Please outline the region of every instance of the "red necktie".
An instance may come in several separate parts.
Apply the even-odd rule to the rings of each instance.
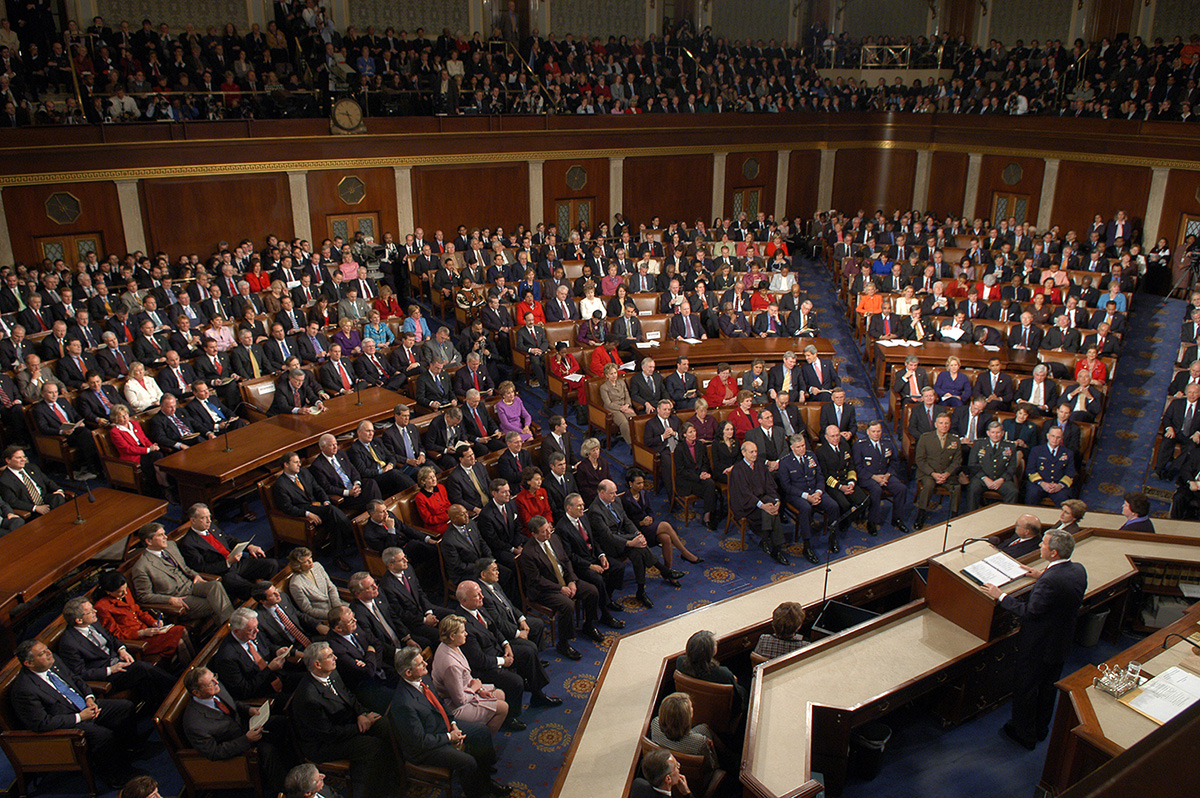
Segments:
[[[219,697],[215,696],[213,698],[214,704],[220,711],[227,715],[233,715],[231,710]]]
[[[300,393],[298,389],[294,389],[294,406],[298,408],[302,406],[301,404]]]
[[[575,524],[583,539],[586,543],[590,543],[589,537],[587,533],[580,520],[576,518]]]
[[[148,339],[152,345],[155,349],[156,353],[161,353],[161,348],[155,339],[151,337]]]
[[[474,383],[475,390],[480,390],[479,378],[478,377],[478,371],[472,370],[473,379]]]
[[[202,538],[226,559],[229,557],[230,551],[216,536],[210,533],[211,534],[201,535]]]
[[[344,366],[343,366],[339,360],[338,369],[341,375],[343,387],[346,391],[351,389],[351,384]]]
[[[282,610],[277,605],[272,608],[277,619],[285,630],[305,648],[307,648],[311,641],[300,630]]]
[[[120,349],[116,348],[114,351],[114,355],[118,361],[124,374],[127,370],[127,364]]]
[[[51,403],[55,413],[59,420],[64,423],[68,423],[68,419],[61,407],[55,402]]]
[[[884,323],[885,335],[890,335],[890,321],[889,317],[885,313],[884,319]]]
[[[441,703],[426,684],[422,681],[422,690],[426,698],[430,703],[439,713],[445,723],[447,731],[451,731],[451,723]]]

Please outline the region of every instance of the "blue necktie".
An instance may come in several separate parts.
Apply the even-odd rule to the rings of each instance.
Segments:
[[[47,674],[51,684],[79,710],[81,711],[85,709],[87,704],[84,698],[65,681],[51,670]]]
[[[349,490],[352,486],[352,483],[344,471],[335,457],[331,461],[336,472],[341,479],[345,490]]]
[[[220,421],[224,421],[225,417],[218,407],[213,404],[209,400],[206,404],[213,413],[217,416]]]
[[[612,504],[609,504],[608,507],[609,510],[615,520],[619,521],[619,516],[616,512]]]

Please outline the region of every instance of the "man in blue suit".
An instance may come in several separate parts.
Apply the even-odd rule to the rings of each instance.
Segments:
[[[855,469],[861,485],[870,496],[869,522],[877,527],[882,522],[882,501],[884,489],[888,491],[892,505],[892,525],[903,534],[908,534],[912,531],[905,521],[912,509],[908,494],[908,487],[900,478],[900,454],[891,441],[883,439],[883,426],[881,421],[877,420],[868,423],[866,439],[855,444]]]
[[[1019,618],[1018,655],[1011,720],[1002,727],[1005,734],[1029,750],[1047,736],[1056,698],[1055,682],[1059,679],[1072,640],[1075,620],[1086,591],[1087,575],[1083,566],[1070,560],[1075,544],[1074,538],[1065,531],[1053,529],[1044,534],[1039,551],[1041,556],[1049,565],[1041,572],[1022,565],[1026,573],[1037,580],[1029,592],[1017,599],[991,584],[984,585],[982,590]]]
[[[803,539],[804,557],[813,564],[819,563],[819,559],[811,545],[811,517],[814,510],[822,511],[830,535],[829,539],[831,551],[836,551],[836,529],[830,525],[839,516],[839,509],[834,499],[824,491],[824,477],[816,457],[807,450],[807,443],[803,434],[794,434],[789,440],[791,452],[780,460],[778,470],[779,482],[788,506],[795,509],[797,516],[798,528]]]

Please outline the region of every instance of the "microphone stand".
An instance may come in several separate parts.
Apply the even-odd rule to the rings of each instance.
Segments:
[[[944,554],[947,550],[948,542],[948,535],[951,524],[952,518],[947,518],[946,524],[943,543],[943,549],[942,551]]]
[[[76,518],[73,523],[76,525],[80,525],[84,524],[86,520],[82,515],[80,511],[78,501],[79,497],[77,493],[73,498],[73,502],[76,512]],[[96,498],[90,487],[90,484],[85,480],[83,484],[87,494],[89,503],[95,503]]]
[[[355,406],[361,407],[364,404],[361,398],[361,386],[364,380],[360,380],[356,381],[355,386],[357,394],[357,400]]]
[[[998,550],[1001,548],[995,541],[990,538],[966,538],[960,546],[960,553],[965,553],[965,547],[968,543],[977,542],[984,542],[988,543]]]
[[[856,505],[851,507],[837,518],[833,523],[833,527],[828,534],[832,536],[837,533],[839,527],[841,522],[855,513],[861,510],[869,505],[869,498]],[[823,609],[826,603],[829,575],[831,571],[831,558],[833,553],[831,549],[827,548],[827,553],[825,567],[824,585],[821,603]]]

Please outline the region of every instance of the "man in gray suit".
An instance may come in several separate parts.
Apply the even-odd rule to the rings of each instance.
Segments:
[[[447,368],[462,365],[462,358],[460,353],[450,340],[450,332],[448,328],[443,326],[438,328],[433,337],[427,340],[422,348],[421,356],[427,364],[439,357],[445,361]]]
[[[545,369],[544,356],[551,348],[544,327],[536,325],[533,314],[526,313],[524,319],[524,326],[518,330],[516,340],[516,348],[525,354],[529,360],[531,369],[533,384],[538,385],[545,383]]]
[[[190,618],[201,618],[214,614],[220,623],[227,621],[233,609],[225,589],[218,580],[209,582],[187,566],[177,545],[169,540],[162,525],[151,521],[143,526],[135,533],[146,549],[132,568],[131,575],[135,594],[140,602],[167,604],[180,608]]]

